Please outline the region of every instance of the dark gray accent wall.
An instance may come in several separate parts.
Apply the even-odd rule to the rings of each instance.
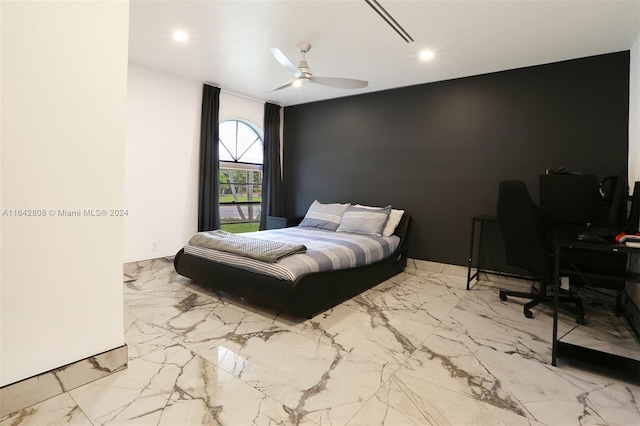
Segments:
[[[494,213],[499,181],[504,178],[522,178],[526,183],[535,201],[539,200],[538,177],[546,169],[564,166],[573,171],[596,174],[601,179],[628,167],[629,51],[616,53],[330,100],[285,108],[283,168],[287,215],[302,216],[314,199],[324,202],[349,202],[403,208],[412,216],[408,251],[411,258],[462,265],[466,265],[469,245],[470,217],[475,214]]]

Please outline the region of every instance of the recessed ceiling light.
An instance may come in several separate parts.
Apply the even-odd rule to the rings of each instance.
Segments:
[[[173,39],[178,42],[184,42],[188,41],[189,37],[188,33],[184,32],[186,31],[177,30],[173,32]]]
[[[433,59],[434,57],[434,52],[431,50],[424,50],[420,52],[419,56],[421,60],[425,61],[429,61]]]

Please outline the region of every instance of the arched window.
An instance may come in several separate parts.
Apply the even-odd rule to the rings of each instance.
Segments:
[[[219,124],[219,164],[220,170],[219,185],[221,228],[229,232],[242,232],[257,231],[259,226],[262,189],[263,133],[259,127],[252,123],[240,120],[228,120]]]

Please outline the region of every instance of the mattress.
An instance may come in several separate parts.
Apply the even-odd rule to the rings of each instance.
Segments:
[[[386,258],[392,254],[400,243],[400,238],[394,235],[387,237],[381,237],[358,234],[337,232],[307,227],[292,227],[279,229],[247,233],[242,234],[247,237],[264,239],[295,244],[303,244],[308,248],[305,253],[294,254],[280,259],[275,263],[267,263],[239,255],[205,248],[188,244],[184,248],[185,253],[204,258],[223,264],[288,281],[294,281],[301,276],[310,273],[351,268],[371,264]]]

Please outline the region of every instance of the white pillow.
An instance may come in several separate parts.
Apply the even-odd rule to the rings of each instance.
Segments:
[[[392,209],[384,228],[382,232],[382,236],[388,237],[392,235],[395,231],[395,230],[399,223],[404,213],[404,210]],[[376,209],[380,207],[376,207],[368,206],[357,204],[356,207]]]

